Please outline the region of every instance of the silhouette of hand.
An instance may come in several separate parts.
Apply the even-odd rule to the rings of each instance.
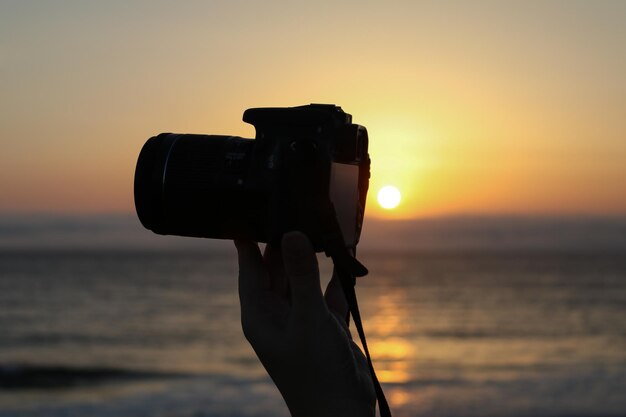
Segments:
[[[359,348],[352,340],[346,321],[348,309],[339,280],[333,276],[323,297],[321,289],[316,255],[307,237],[299,232],[290,232],[282,238],[282,251],[268,245],[263,257],[256,243],[247,241],[235,241],[239,258],[239,291],[243,332],[281,393],[293,417],[374,416],[376,398],[374,388],[365,357]]]

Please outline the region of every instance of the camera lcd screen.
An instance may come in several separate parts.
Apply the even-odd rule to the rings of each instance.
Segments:
[[[330,184],[330,198],[335,208],[337,217],[345,242],[348,247],[355,247],[358,239],[357,232],[357,213],[359,201],[358,190],[359,166],[355,165],[333,162],[331,167]]]

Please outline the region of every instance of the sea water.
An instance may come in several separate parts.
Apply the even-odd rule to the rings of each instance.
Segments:
[[[358,280],[357,290],[374,363],[395,416],[611,416],[626,415],[626,256],[621,252],[568,251],[451,251],[363,252],[360,257],[370,270],[370,276]],[[287,408],[241,332],[237,290],[237,269],[234,251],[51,250],[0,250],[0,416],[114,416],[119,417],[288,416]],[[323,260],[322,273],[327,277],[331,267]]]

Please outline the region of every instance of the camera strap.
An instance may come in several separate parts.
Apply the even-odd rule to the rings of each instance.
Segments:
[[[364,331],[355,291],[355,285],[356,281],[354,276],[349,272],[341,268],[336,268],[348,305],[351,314],[365,353],[369,369],[374,385],[381,417],[391,417],[391,412],[381,385],[374,369],[366,338]]]
[[[391,417],[391,412],[381,385],[374,369],[365,334],[360,313],[355,290],[356,281],[356,277],[366,275],[368,271],[348,250],[343,242],[340,232],[334,234],[329,243],[331,243],[325,253],[332,258],[338,278],[339,278],[349,309],[351,315],[359,336],[367,361],[369,370],[373,381],[378,403],[380,413],[380,417]],[[338,232],[338,224],[334,222],[336,226]]]

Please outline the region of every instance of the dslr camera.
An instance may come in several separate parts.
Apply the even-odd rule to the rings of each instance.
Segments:
[[[256,131],[255,140],[233,136],[163,133],[149,139],[142,148],[137,163],[134,182],[134,195],[137,214],[143,226],[159,234],[224,239],[241,239],[278,244],[284,233],[294,230],[302,231],[309,237],[316,251],[324,251],[328,254],[357,247],[362,226],[370,173],[367,130],[362,126],[352,123],[352,117],[336,105],[313,104],[298,107],[278,108],[252,108],[244,112],[243,121],[252,124]]]

